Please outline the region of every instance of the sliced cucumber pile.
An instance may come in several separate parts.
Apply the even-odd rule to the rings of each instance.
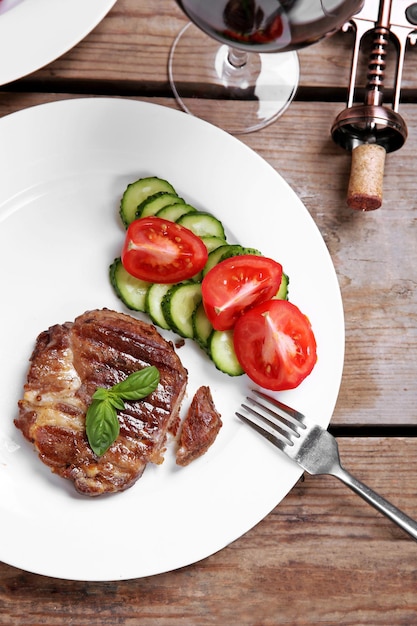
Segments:
[[[143,211],[144,205],[152,197],[155,199],[161,198],[163,193],[171,194],[171,199],[177,197],[176,191],[168,181],[155,177],[142,178],[128,185],[122,197],[120,205],[120,215],[122,220],[126,227],[135,219],[138,217],[137,213]],[[157,210],[167,205],[161,204]]]
[[[175,206],[184,204],[184,200],[174,193],[161,191],[151,195],[150,197],[145,199],[137,208],[135,214],[135,219],[142,217],[154,216],[163,210]]]
[[[164,316],[172,330],[173,330],[183,337],[193,339],[194,333],[192,318],[193,313],[196,308],[202,301],[201,290],[201,283],[196,282],[184,283],[173,285],[164,297],[162,303],[162,309]]]
[[[110,281],[117,295],[129,309],[144,312],[146,312],[146,302],[147,294],[152,284],[146,281],[135,278],[125,270],[120,258],[116,258],[110,267]]]
[[[211,214],[199,211],[195,211],[181,216],[177,221],[177,223],[187,228],[199,237],[217,237],[221,239],[225,239],[225,234],[223,226],[221,222]]]
[[[145,298],[145,311],[149,316],[154,324],[166,330],[172,330],[164,315],[162,304],[164,298],[166,294],[173,286],[169,284],[156,283],[151,285]]]
[[[179,197],[172,185],[168,181],[155,177],[146,177],[128,185],[121,200],[120,213],[122,220],[126,227],[135,219],[152,215],[178,223],[187,228],[202,239],[208,250],[208,260],[202,272],[192,280],[174,284],[149,283],[135,278],[124,269],[120,258],[116,258],[110,267],[110,281],[117,295],[129,309],[146,313],[154,324],[163,329],[172,331],[185,338],[193,339],[208,355],[218,369],[231,376],[241,376],[244,372],[236,357],[233,346],[233,331],[215,331],[205,313],[201,293],[201,281],[210,269],[223,260],[235,256],[252,254],[263,256],[259,250],[227,242],[223,224],[210,213],[199,211]],[[281,284],[275,298],[288,299],[289,276],[283,274]]]

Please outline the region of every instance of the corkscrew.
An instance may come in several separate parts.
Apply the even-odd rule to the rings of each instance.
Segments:
[[[415,46],[417,39],[417,2],[412,3],[408,0],[365,0],[364,7],[344,27],[345,31],[353,27],[355,34],[351,72],[348,94],[347,108],[336,117],[331,130],[332,139],[339,145],[352,153],[351,171],[346,202],[351,208],[364,211],[376,209],[381,206],[385,160],[386,153],[395,151],[402,147],[407,137],[407,128],[406,123],[398,111],[399,107],[402,75],[407,41]],[[367,70],[367,82],[363,104],[354,104],[359,55],[362,40],[367,33],[372,34],[372,47]],[[394,44],[397,52],[397,59],[391,108],[383,104],[387,49],[390,42]]]

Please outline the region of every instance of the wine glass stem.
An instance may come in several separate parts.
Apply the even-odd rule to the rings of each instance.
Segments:
[[[231,66],[235,68],[241,68],[245,66],[247,62],[247,52],[230,47],[229,46],[228,51],[227,59]]]

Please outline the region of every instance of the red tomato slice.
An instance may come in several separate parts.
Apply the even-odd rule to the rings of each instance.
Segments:
[[[173,222],[155,217],[138,218],[130,224],[127,231],[121,257],[123,265],[128,272],[135,277],[149,282],[168,283],[174,283],[191,278],[200,272],[206,263],[208,255],[206,247],[202,240],[188,229]]]
[[[271,298],[276,294],[281,283],[282,275],[282,266],[272,259],[254,255],[244,255],[229,258],[219,263],[210,270],[202,281],[202,296],[205,312],[215,330],[227,330],[233,327],[237,319],[241,317],[246,310],[262,302]]]
[[[317,360],[316,347],[316,341],[308,318],[293,304],[287,301],[279,300],[271,300],[255,307],[249,311],[237,321],[234,331],[234,346],[237,358],[242,367],[250,378],[257,384],[267,389],[276,391],[295,388],[310,374]]]

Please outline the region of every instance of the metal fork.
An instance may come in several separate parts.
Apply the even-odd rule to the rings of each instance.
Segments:
[[[303,414],[288,406],[258,391],[253,390],[255,397],[247,397],[236,415],[271,442],[306,471],[312,475],[325,474],[332,475],[338,478],[357,494],[407,532],[413,539],[417,541],[417,522],[409,517],[389,502],[355,478],[341,466],[337,441],[328,431],[320,426],[309,421]],[[260,424],[266,424],[266,428]]]

